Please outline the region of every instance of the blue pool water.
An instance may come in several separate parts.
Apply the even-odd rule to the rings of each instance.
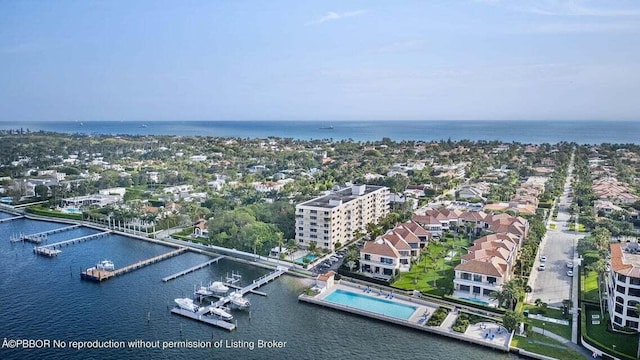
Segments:
[[[462,298],[460,299],[475,303],[486,306],[489,306],[490,304],[488,302],[481,300],[473,298]]]
[[[76,208],[68,207],[63,209],[63,212],[70,214],[80,214],[83,212],[78,208]]]
[[[358,293],[338,289],[323,299],[325,300],[334,303],[356,308],[384,315],[402,319],[409,319],[416,310],[417,308],[415,307],[387,300],[359,294]]]
[[[302,266],[305,262],[304,261],[304,259],[308,259],[309,263],[318,257],[312,254],[306,254],[308,255],[298,258],[295,259],[295,263],[301,264]]]

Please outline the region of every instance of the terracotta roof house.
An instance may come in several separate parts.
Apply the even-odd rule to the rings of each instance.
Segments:
[[[400,260],[401,256],[398,250],[392,245],[390,241],[380,237],[373,241],[366,241],[360,252],[360,272],[366,275],[387,280],[401,271],[401,267]],[[402,269],[402,271],[409,271],[408,267]]]

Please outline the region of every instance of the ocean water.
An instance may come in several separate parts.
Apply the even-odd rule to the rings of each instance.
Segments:
[[[322,121],[152,121],[148,122],[124,121],[48,122],[26,122],[20,123],[0,122],[0,130],[28,129],[32,131],[50,131],[64,133],[103,134],[207,136],[222,137],[256,138],[279,137],[303,140],[320,139],[367,141],[377,141],[387,137],[395,141],[410,140],[420,141],[459,140],[477,140],[529,143],[536,144],[543,143],[574,142],[580,144],[623,143],[640,143],[640,121],[528,121],[524,120],[496,121],[337,121],[330,123]],[[322,129],[332,125],[334,129]]]
[[[116,235],[112,235],[62,248],[63,252],[54,258],[37,257],[32,252],[32,244],[10,243],[9,236],[18,233],[30,234],[66,226],[56,223],[21,219],[0,223],[0,340],[55,340],[66,347],[32,349],[0,347],[0,359],[173,359],[178,358],[201,359],[371,359],[519,359],[515,356],[329,309],[298,302],[297,297],[310,281],[285,275],[261,288],[268,296],[247,295],[252,304],[251,312],[232,311],[238,326],[236,331],[230,332],[169,313],[175,297],[190,297],[195,286],[220,279],[235,270],[243,275],[241,286],[264,274],[267,270],[226,260],[166,283],[161,278],[206,261],[210,257],[189,252],[101,283],[82,281],[79,276],[80,269],[88,267],[103,259],[110,259],[119,267],[169,251],[168,247]],[[183,341],[207,342],[213,339],[224,344],[221,348],[195,348],[161,349],[154,346]],[[93,229],[80,228],[52,235],[49,242],[96,233]],[[124,347],[75,349],[83,340],[92,344],[96,341],[113,346],[124,340]],[[285,348],[277,349],[257,349],[258,340],[286,342]],[[132,348],[128,342],[137,340],[148,341],[148,348]],[[245,347],[226,348],[234,340]],[[12,217],[0,212],[0,218]],[[252,341],[255,347],[252,351],[248,346]]]

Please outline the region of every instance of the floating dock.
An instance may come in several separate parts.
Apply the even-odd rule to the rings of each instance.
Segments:
[[[0,223],[2,223],[13,220],[20,219],[20,218],[24,218],[24,216],[20,215],[22,216],[17,216],[8,218],[0,219]]]
[[[166,277],[162,279],[163,282],[167,282],[174,279],[192,272],[203,268],[210,265],[210,264],[220,262],[218,261],[226,257],[224,256],[220,256],[218,257],[210,260],[206,262],[182,271]]]
[[[113,271],[101,270],[94,268],[90,268],[81,272],[81,278],[84,279],[99,282],[115,277],[146,266],[172,257],[181,254],[189,249],[186,247],[180,247],[180,248],[158,256],[135,263]]]
[[[172,313],[187,317],[192,319],[223,328],[227,330],[232,331],[236,329],[236,325],[232,323],[225,321],[206,316],[200,311],[194,312],[179,308],[174,308],[170,310]]]
[[[262,296],[267,296],[267,294],[263,292],[255,290],[249,290],[250,293]],[[231,288],[238,290],[242,290],[242,287],[232,284],[226,283],[224,285]]]

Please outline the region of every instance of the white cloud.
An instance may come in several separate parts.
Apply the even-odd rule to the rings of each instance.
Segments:
[[[640,8],[613,8],[613,1],[597,2],[598,6],[591,6],[585,5],[586,1],[578,0],[517,0],[513,1],[491,0],[472,0],[476,3],[491,5],[502,5],[515,10],[535,14],[549,16],[564,16],[577,17],[582,16],[605,17],[631,17],[640,16]]]
[[[360,16],[366,12],[363,10],[355,10],[357,11],[343,12],[344,13],[329,12],[325,15],[311,22],[307,23],[307,25],[315,25],[320,24],[331,21],[339,20],[345,18]]]

